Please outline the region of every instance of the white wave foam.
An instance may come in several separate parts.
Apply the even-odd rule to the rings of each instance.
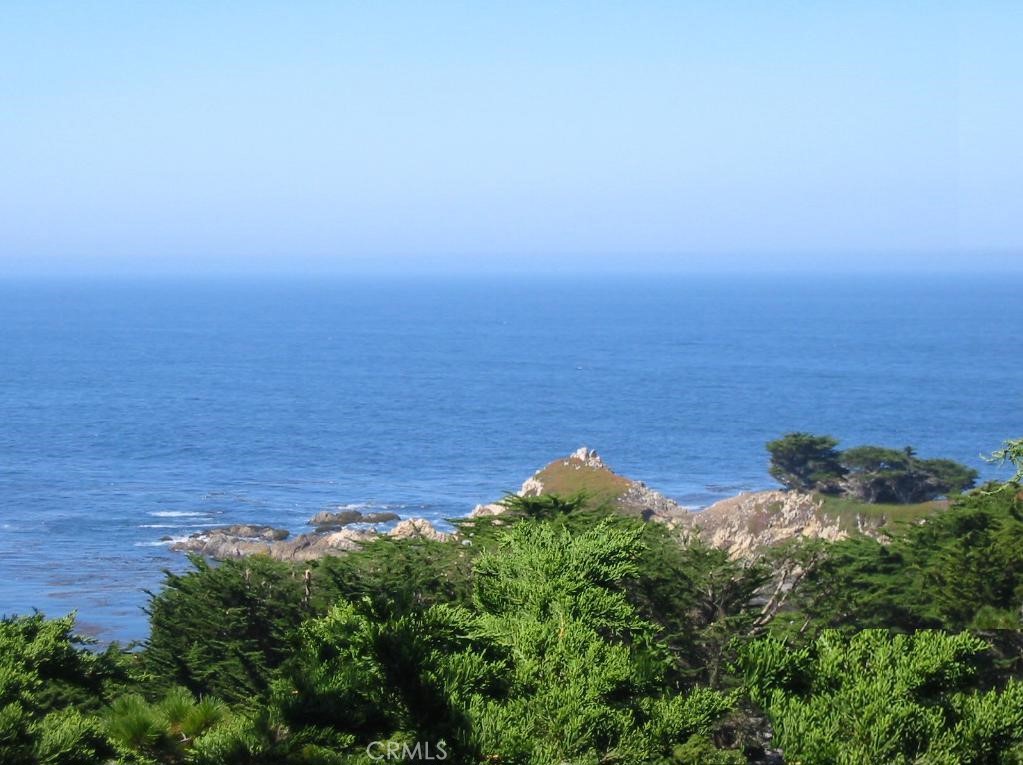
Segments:
[[[140,524],[137,528],[158,529],[179,529],[190,528],[213,527],[223,525],[218,523],[180,523],[178,524]]]
[[[210,513],[206,512],[184,511],[154,511],[147,514],[156,517],[209,517]]]
[[[158,547],[167,546],[179,542],[186,541],[189,537],[173,537],[165,540],[136,542],[135,541],[134,546],[139,547]]]

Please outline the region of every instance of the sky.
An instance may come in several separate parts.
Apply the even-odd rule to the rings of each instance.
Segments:
[[[660,271],[978,269],[1023,271],[1023,7],[1019,2],[606,2],[431,3],[413,2],[62,2],[7,0],[0,5],[0,274],[82,274],[556,271]]]

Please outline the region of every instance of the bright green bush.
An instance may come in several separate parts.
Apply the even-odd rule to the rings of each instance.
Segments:
[[[69,708],[48,714],[40,723],[35,748],[35,761],[41,765],[93,765],[103,761],[105,752],[110,749],[97,719],[84,716],[76,709]]]
[[[158,702],[149,702],[139,694],[127,694],[116,699],[103,714],[103,729],[122,762],[143,764],[156,763],[183,763],[191,761],[194,748],[206,736],[222,727],[229,727],[232,722],[231,712],[223,702],[210,698],[196,699],[185,688],[173,688]]]
[[[751,698],[767,712],[787,761],[804,765],[836,765],[936,763],[984,764],[1008,762],[1009,751],[1023,740],[1023,685],[1012,682],[1003,690],[978,690],[977,662],[988,646],[973,635],[924,631],[909,635],[891,635],[882,630],[867,630],[848,638],[827,630],[808,646],[796,649],[770,637],[746,646],[739,661]]]
[[[546,764],[569,762],[660,762],[697,733],[706,735],[730,706],[729,698],[711,690],[665,693],[671,658],[655,641],[655,626],[641,618],[629,601],[624,582],[638,573],[641,530],[602,523],[584,532],[572,532],[544,521],[522,520],[504,534],[501,546],[483,553],[475,562],[472,603],[439,605],[383,621],[372,616],[370,603],[342,603],[302,627],[299,649],[272,691],[272,712],[298,741],[364,758],[366,744],[373,740],[448,741],[454,761]]]

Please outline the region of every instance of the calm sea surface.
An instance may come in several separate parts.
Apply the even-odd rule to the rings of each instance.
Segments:
[[[583,444],[596,448],[611,466],[689,504],[702,505],[745,489],[769,487],[764,442],[790,430],[831,433],[847,444],[916,445],[921,455],[954,457],[992,476],[1006,475],[979,459],[1006,438],[1023,436],[1023,316],[1020,281],[978,277],[951,279],[683,279],[380,281],[0,283],[0,613],[79,611],[82,626],[109,640],[145,637],[144,589],[159,586],[162,569],[184,564],[160,539],[243,520],[299,530],[318,509],[350,504],[443,520],[516,488],[533,470]]]

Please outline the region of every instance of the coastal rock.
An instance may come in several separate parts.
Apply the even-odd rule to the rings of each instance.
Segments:
[[[714,503],[703,511],[678,518],[672,525],[689,527],[695,530],[706,543],[725,550],[734,558],[750,557],[765,548],[799,537],[814,538],[836,541],[848,537],[848,531],[842,527],[841,518],[824,513],[823,502],[818,495],[792,491],[770,490],[758,492],[746,493]]]
[[[356,522],[362,518],[362,513],[357,510],[350,509],[336,512],[326,511],[318,512],[308,520],[308,524],[313,526],[336,525],[346,525]]]
[[[499,515],[505,512],[507,508],[502,503],[490,503],[486,504],[477,504],[469,514],[470,519],[485,517],[489,517]]]
[[[519,496],[528,497],[551,493],[569,496],[582,492],[592,504],[609,504],[619,511],[631,515],[637,515],[649,520],[677,518],[688,513],[687,509],[675,501],[651,489],[642,483],[617,474],[606,465],[596,451],[583,446],[565,458],[553,461],[525,481],[518,492]]]
[[[230,526],[219,527],[212,530],[226,535],[249,539],[269,541],[280,541],[288,538],[289,534],[289,530],[263,525],[235,524]]]
[[[543,483],[536,475],[525,480],[518,493],[519,496],[527,497],[532,496],[538,496],[545,493],[546,489]]]
[[[290,543],[284,541],[290,536],[288,530],[266,526],[243,524],[237,524],[211,529],[191,535],[186,539],[171,543],[170,550],[195,553],[218,559],[232,558],[256,554],[271,554],[271,550]]]
[[[638,514],[646,520],[657,520],[664,521],[691,515],[692,511],[684,507],[674,500],[648,487],[643,483],[636,481],[618,498],[618,507]]]
[[[357,550],[364,544],[378,538],[377,532],[348,528],[321,534],[304,534],[299,537],[300,543],[290,550],[286,548],[280,551],[280,555],[288,557],[282,559],[300,560],[302,561],[316,559],[328,555]]]
[[[387,535],[394,539],[403,539],[418,538],[442,541],[449,539],[452,535],[437,530],[428,520],[420,518],[414,518],[399,522]]]
[[[593,505],[605,504],[624,514],[662,523],[699,537],[708,544],[727,551],[733,558],[752,557],[765,548],[796,538],[819,538],[832,541],[857,533],[879,538],[883,536],[884,518],[829,511],[820,496],[807,493],[772,490],[741,494],[718,502],[701,511],[688,508],[638,481],[617,474],[607,466],[594,450],[583,447],[566,457],[552,462],[529,478],[520,489],[519,496],[537,496],[546,492],[568,496],[582,492]],[[487,509],[494,505],[477,506],[472,517],[498,513]]]
[[[357,550],[366,543],[385,537],[393,539],[426,539],[441,541],[449,539],[453,535],[438,531],[427,519],[415,518],[400,522],[384,536],[373,530],[351,527],[321,529],[289,539],[285,530],[245,525],[228,526],[196,533],[171,545],[171,550],[198,554],[218,560],[256,555],[265,555],[282,561],[306,561]]]
[[[583,447],[568,456],[548,464],[524,482],[518,495],[528,497],[547,493],[570,496],[582,493],[590,506],[607,506],[623,514],[665,524],[679,531],[682,538],[697,535],[708,544],[727,551],[734,558],[752,557],[769,547],[799,537],[836,541],[855,533],[883,538],[885,518],[877,513],[865,514],[847,509],[831,507],[817,494],[775,490],[745,493],[718,502],[701,511],[691,510],[640,482],[613,472],[594,450]],[[172,550],[192,552],[219,559],[264,554],[280,560],[303,561],[351,551],[374,539],[423,539],[443,541],[458,537],[458,533],[443,533],[425,518],[400,519],[393,512],[363,513],[353,509],[319,512],[308,521],[317,529],[290,539],[286,530],[265,526],[239,524],[200,532],[171,545]],[[462,527],[471,527],[473,519],[498,516],[506,511],[503,503],[476,504]],[[399,520],[386,534],[353,524],[375,524]]]
[[[291,539],[260,538],[232,533],[231,529],[249,530],[244,525],[200,532],[171,545],[170,549],[181,552],[189,552],[220,560],[255,555],[266,555],[278,560],[303,561],[315,559],[331,554],[357,549],[362,544],[378,537],[375,532],[348,528],[328,533],[303,534]]]
[[[261,541],[229,534],[216,530],[212,530],[191,535],[186,539],[175,542],[169,547],[172,551],[194,553],[217,559],[224,559],[242,557],[249,555],[266,554],[271,554],[271,549],[280,543]]]
[[[309,525],[315,526],[320,530],[326,527],[338,528],[357,523],[376,524],[400,520],[400,515],[389,511],[365,513],[352,509],[348,509],[337,512],[323,511],[317,513],[308,521]]]
[[[577,462],[587,467],[598,468],[606,468],[602,460],[596,451],[585,446],[582,446],[569,456],[569,460]]]

